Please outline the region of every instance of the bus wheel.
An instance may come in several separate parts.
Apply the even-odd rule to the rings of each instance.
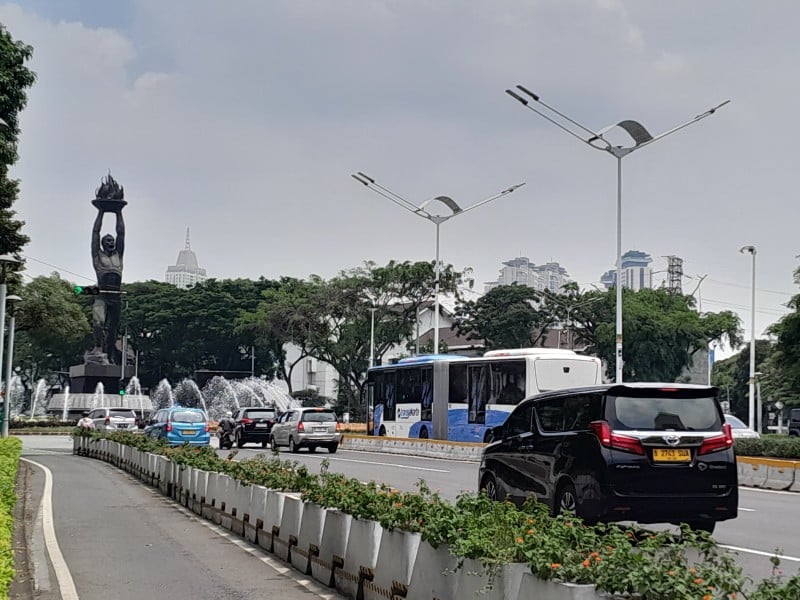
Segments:
[[[422,439],[428,439],[428,432],[427,427],[422,427],[420,431],[419,438]]]
[[[386,430],[384,426],[382,425],[379,430],[379,436],[386,436]]]

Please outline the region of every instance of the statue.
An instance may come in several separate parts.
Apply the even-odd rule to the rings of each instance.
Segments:
[[[117,364],[118,353],[116,349],[116,343],[121,314],[121,288],[125,234],[125,227],[122,215],[122,209],[127,203],[124,199],[124,190],[109,173],[95,193],[96,197],[91,203],[99,210],[93,226],[91,245],[93,263],[100,292],[95,299],[92,312],[93,320],[94,348],[85,355],[85,363]],[[116,238],[109,234],[99,238],[105,213],[114,213],[116,217]]]

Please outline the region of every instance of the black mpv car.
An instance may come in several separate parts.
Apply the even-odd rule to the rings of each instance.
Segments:
[[[235,422],[234,437],[235,442],[238,448],[242,448],[245,443],[253,442],[260,443],[262,448],[266,448],[270,436],[271,430],[278,417],[276,410],[271,407],[247,407],[238,409],[234,414],[233,418]]]
[[[484,449],[479,474],[479,487],[495,500],[509,499],[520,505],[531,493],[550,506],[553,514],[569,509],[589,523],[600,521],[636,521],[640,523],[686,523],[695,528],[712,532],[717,521],[736,518],[738,507],[738,475],[731,430],[717,400],[717,388],[684,384],[632,383],[568,389],[538,395],[520,402],[503,425],[492,429],[494,441]]]

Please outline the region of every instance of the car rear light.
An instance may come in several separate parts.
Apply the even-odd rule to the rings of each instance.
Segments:
[[[698,454],[703,455],[719,451],[725,450],[731,447],[734,444],[731,425],[727,423],[723,425],[723,434],[705,439],[701,445]]]
[[[171,432],[173,428],[172,425],[173,424],[169,421],[168,421],[165,428],[167,432]]]
[[[622,435],[614,432],[606,421],[595,421],[590,423],[590,427],[597,437],[602,446],[613,449],[620,450],[640,455],[644,455],[644,450],[639,439],[629,436]]]
[[[105,419],[105,425],[109,425],[110,423],[110,418],[108,415]]]
[[[303,422],[299,422],[297,427],[297,431],[300,432],[304,432],[305,430],[305,428]]]
[[[253,422],[253,420],[248,418],[242,418],[240,421],[241,423],[246,425],[254,423]]]
[[[337,422],[335,427],[336,431],[341,431],[342,427],[341,428],[341,423]]]

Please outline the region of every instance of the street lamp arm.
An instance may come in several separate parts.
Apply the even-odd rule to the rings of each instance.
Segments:
[[[474,209],[496,199],[511,193],[517,189],[525,185],[525,182],[513,185],[506,189],[496,194],[478,202],[462,210],[457,214],[462,214],[466,212]]]
[[[427,213],[401,196],[393,192],[387,188],[379,184],[373,179],[363,173],[359,172],[356,174],[352,174],[352,177],[373,191],[401,207],[413,213],[420,214],[420,216],[426,217]]]
[[[530,97],[536,102],[542,106],[547,110],[555,114],[591,136],[597,135],[596,132],[583,125],[583,124],[570,117],[564,113],[542,101],[539,96],[521,85],[515,87]],[[581,136],[575,136],[585,141]]]
[[[563,117],[568,121],[572,123],[591,134],[590,138],[586,139],[582,136],[554,118],[544,112],[533,107],[527,99],[523,98],[511,90],[506,90],[507,94],[521,103],[526,108],[530,110],[577,139],[597,149],[606,149],[593,146],[589,140],[595,140],[599,138],[597,134],[568,118],[569,117]],[[608,142],[603,141],[610,147]],[[553,111],[559,114],[558,111]]]
[[[715,113],[720,108],[730,103],[730,100],[726,100],[718,105],[706,111],[683,123],[657,135],[646,141],[635,146],[636,149],[640,148],[653,143],[665,137],[683,129]]]

